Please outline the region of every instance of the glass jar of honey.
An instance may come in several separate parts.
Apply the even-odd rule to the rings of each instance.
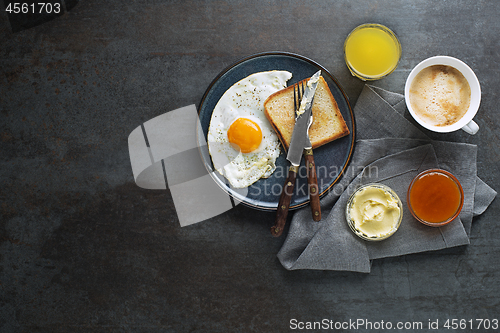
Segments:
[[[409,187],[407,194],[407,201],[411,214],[420,222],[427,225],[437,227],[445,225],[455,219],[459,214],[462,208],[464,201],[464,195],[462,187],[459,181],[450,172],[439,169],[430,169],[419,174],[414,178]]]

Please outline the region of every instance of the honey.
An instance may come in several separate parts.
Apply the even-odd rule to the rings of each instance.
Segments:
[[[459,183],[454,176],[442,170],[430,170],[417,176],[410,187],[408,194],[408,201],[413,215],[418,219],[427,224],[448,222],[458,214],[463,204],[463,191]]]

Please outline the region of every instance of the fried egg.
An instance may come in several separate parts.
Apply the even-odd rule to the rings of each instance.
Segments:
[[[213,111],[208,131],[207,142],[209,150],[215,169],[228,180],[234,188],[243,188],[251,185],[261,178],[267,178],[275,171],[276,167],[275,163],[280,153],[279,140],[271,125],[264,114],[264,101],[272,94],[286,87],[286,83],[293,75],[287,71],[266,71],[252,74],[234,84],[224,93],[216,105]]]

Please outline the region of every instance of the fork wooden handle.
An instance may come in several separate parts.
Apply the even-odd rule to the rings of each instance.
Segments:
[[[279,202],[276,216],[275,225],[271,227],[271,232],[274,237],[279,237],[282,233],[286,222],[290,204],[295,184],[297,172],[298,172],[298,166],[294,166],[292,165],[289,169],[287,178],[281,194]]]
[[[304,151],[304,155],[306,164],[307,172],[308,184],[309,188],[310,204],[312,213],[312,217],[314,221],[321,221],[321,211],[319,193],[319,188],[318,186],[316,170],[312,148],[306,148]]]

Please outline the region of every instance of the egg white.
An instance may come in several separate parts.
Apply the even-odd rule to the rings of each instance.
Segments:
[[[273,93],[286,87],[286,83],[293,75],[287,71],[269,71],[255,73],[237,82],[224,93],[213,110],[207,138],[209,150],[215,169],[228,180],[233,187],[238,188],[248,187],[261,178],[267,178],[275,171],[276,167],[275,163],[280,153],[279,140],[274,130],[265,116],[264,109],[264,101]],[[249,153],[242,153],[233,148],[228,140],[227,131],[232,123],[239,118],[247,118],[258,124],[262,132],[262,140],[260,146],[255,150]]]

